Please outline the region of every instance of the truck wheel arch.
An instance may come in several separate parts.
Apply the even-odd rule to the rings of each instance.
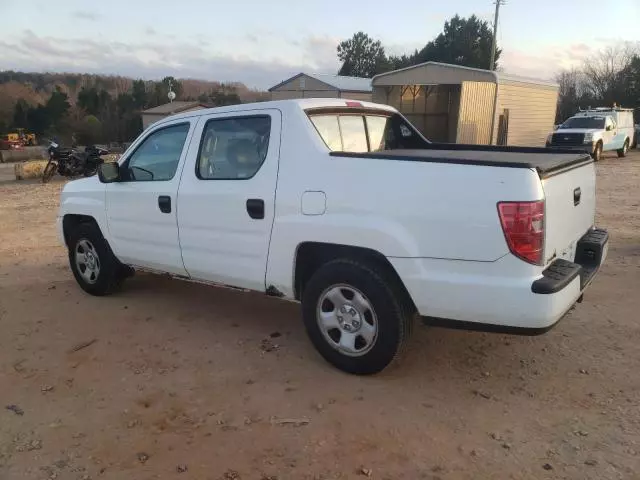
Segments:
[[[323,265],[334,260],[342,258],[357,260],[376,266],[384,273],[388,281],[392,282],[402,296],[403,303],[413,311],[417,311],[412,298],[394,267],[384,255],[377,251],[369,248],[338,244],[315,242],[304,242],[297,245],[294,262],[294,292],[296,300],[301,300],[304,288],[315,272]]]
[[[63,232],[66,246],[69,246],[69,240],[71,232],[80,225],[88,223],[93,224],[101,231],[100,227],[94,217],[88,215],[76,214],[66,214],[63,218]]]

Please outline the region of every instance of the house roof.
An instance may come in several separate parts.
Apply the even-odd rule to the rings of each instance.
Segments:
[[[313,78],[330,86],[337,90],[349,92],[372,92],[371,79],[367,78],[336,75],[332,74],[312,73],[306,73],[302,72],[289,78],[270,88],[269,87],[269,92],[277,89],[283,85],[304,75],[305,76]]]
[[[205,108],[207,107],[207,105],[197,101],[175,101],[145,110],[141,113],[152,115],[165,115],[177,113],[181,112],[198,107]]]
[[[509,74],[501,72],[458,65],[430,61],[419,64],[388,72],[376,75],[372,80],[372,84],[381,84],[388,85],[394,75],[401,73],[413,71],[417,74],[419,70],[424,70],[426,74],[430,69],[434,71],[445,69],[456,72],[455,75],[460,82],[470,80],[478,80],[496,83],[501,83],[505,81],[516,82],[540,85],[557,88],[558,84],[552,81]],[[437,78],[438,74],[433,76]]]

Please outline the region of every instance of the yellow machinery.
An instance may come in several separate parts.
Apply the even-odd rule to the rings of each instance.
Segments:
[[[36,144],[36,135],[32,133],[28,133],[22,128],[16,129],[17,131],[18,139],[20,143],[24,146],[35,146]]]
[[[32,146],[36,146],[36,135],[32,133],[26,133],[24,128],[17,128],[16,132],[12,132],[7,134],[3,136],[3,140],[11,145],[15,147]]]

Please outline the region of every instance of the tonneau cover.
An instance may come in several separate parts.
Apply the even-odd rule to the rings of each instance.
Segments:
[[[555,172],[593,161],[588,153],[586,153],[556,149],[521,147],[508,147],[473,145],[447,144],[431,144],[429,148],[416,150],[388,150],[380,152],[357,153],[341,152],[331,152],[331,156],[359,157],[415,161],[492,166],[516,168],[527,168],[536,169],[541,177],[550,175]]]

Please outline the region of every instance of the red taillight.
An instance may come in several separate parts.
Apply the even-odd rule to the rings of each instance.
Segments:
[[[501,224],[509,249],[513,254],[530,263],[538,265],[543,265],[544,245],[544,201],[536,201],[534,202],[498,202],[498,210]]]
[[[362,107],[362,104],[360,102],[352,101],[347,101],[345,102],[347,107],[354,107],[358,108]]]

